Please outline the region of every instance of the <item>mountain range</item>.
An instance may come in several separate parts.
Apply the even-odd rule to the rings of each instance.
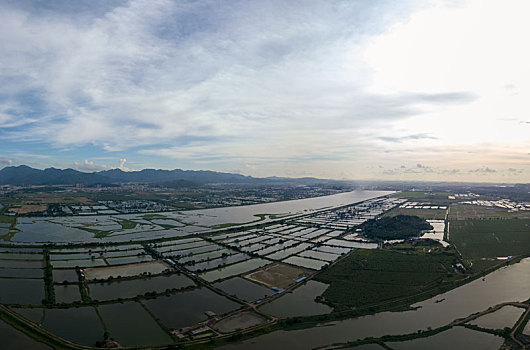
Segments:
[[[222,183],[231,184],[254,184],[276,182],[295,182],[306,183],[327,181],[313,178],[306,178],[298,179],[273,177],[265,178],[257,178],[238,174],[210,171],[180,170],[182,169],[166,170],[145,169],[138,171],[124,171],[116,169],[90,173],[81,172],[73,169],[63,169],[49,168],[42,170],[23,165],[6,167],[0,170],[0,185],[17,185],[21,186],[34,185],[71,185],[80,184],[85,185],[127,183],[159,184],[170,185],[216,184]]]

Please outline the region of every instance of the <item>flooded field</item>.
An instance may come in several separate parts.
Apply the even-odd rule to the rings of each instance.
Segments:
[[[393,193],[389,191],[369,191],[357,190],[350,192],[313,198],[236,207],[231,207],[188,211],[182,212],[167,212],[161,213],[150,221],[143,218],[144,214],[130,214],[102,215],[87,217],[28,218],[19,221],[16,227],[20,231],[15,234],[11,241],[16,242],[82,242],[142,240],[163,237],[176,237],[189,234],[208,231],[218,225],[237,223],[241,224],[250,223],[257,219],[256,214],[279,214],[291,216],[298,214],[307,213],[324,208],[331,208],[363,201]],[[121,229],[116,223],[121,220],[130,220],[137,223],[135,229]],[[109,233],[106,237],[99,239],[94,237],[94,233],[84,230],[88,227],[93,230],[97,230]],[[161,226],[162,222],[177,226],[170,229],[165,229]],[[271,218],[265,218],[262,223],[270,222]]]
[[[245,276],[247,278],[269,286],[280,289],[284,289],[293,284],[299,279],[309,275],[309,271],[284,264],[273,264],[250,274]]]
[[[37,324],[41,324],[44,317],[44,308],[13,308],[14,311],[19,314],[23,316],[27,319]]]
[[[56,303],[72,303],[81,300],[81,297],[78,285],[55,285],[54,287]]]
[[[392,349],[399,350],[417,350],[430,349],[435,350],[458,349],[481,350],[498,350],[505,340],[501,337],[481,332],[474,331],[463,327],[454,327],[448,330],[430,337],[401,342],[393,342],[387,343]]]
[[[143,274],[159,274],[168,269],[169,267],[165,264],[159,261],[150,262],[135,264],[108,267],[94,268],[90,268],[84,269],[85,278],[88,280],[101,279],[107,279],[111,277],[130,277]]]
[[[241,330],[263,324],[267,322],[267,319],[260,315],[256,313],[252,312],[241,312],[223,319],[219,322],[214,325],[214,329],[215,329],[222,333],[227,333],[235,331]]]
[[[291,349],[305,349],[340,342],[346,342],[369,337],[379,337],[385,335],[395,335],[411,333],[415,333],[419,330],[425,330],[429,327],[436,328],[446,325],[456,319],[465,317],[476,312],[484,311],[491,306],[510,301],[525,301],[530,293],[530,259],[524,259],[519,263],[502,268],[487,275],[484,279],[476,280],[460,287],[414,305],[421,307],[415,310],[400,312],[384,312],[373,315],[329,323],[308,329],[289,331],[278,331],[254,338],[249,341],[222,347],[222,349],[246,349],[252,341],[252,349],[262,350],[273,348],[278,342]]]
[[[270,263],[270,261],[262,259],[254,259],[238,263],[222,268],[204,273],[200,276],[206,281],[211,282],[229,277],[235,276],[253,270]]]
[[[82,345],[92,345],[103,340],[105,331],[121,345],[135,347],[156,346],[173,343],[174,339],[168,330],[182,331],[177,336],[192,339],[203,332],[208,336],[242,330],[268,322],[267,317],[251,311],[252,303],[261,303],[259,311],[275,317],[288,317],[327,314],[332,308],[314,300],[329,286],[313,280],[305,281],[318,270],[356,248],[372,248],[378,244],[345,239],[344,227],[332,223],[336,218],[330,210],[339,205],[369,200],[355,205],[357,215],[347,219],[361,221],[396,203],[394,198],[371,199],[383,192],[356,191],[343,194],[312,199],[252,206],[154,214],[100,215],[89,217],[21,218],[16,226],[25,230],[14,235],[20,241],[35,242],[65,242],[69,245],[37,246],[33,248],[6,248],[0,250],[0,302],[8,304],[35,305],[39,309],[17,308],[18,312],[59,336]],[[304,214],[307,220],[285,218],[285,222],[247,228],[236,228],[218,234],[215,225],[251,222],[259,219],[261,224],[270,221],[269,213],[288,214]],[[162,241],[138,241],[164,237]],[[72,242],[97,243],[101,244],[71,244]],[[170,228],[159,226],[174,223]],[[289,287],[294,288],[292,292],[284,292]],[[96,231],[101,238],[93,238]],[[322,208],[328,213],[321,216]]]
[[[328,264],[328,262],[324,261],[307,258],[298,256],[293,256],[284,260],[283,261],[283,262],[302,267],[315,270],[320,270],[320,269]]]
[[[44,281],[40,279],[14,279],[0,278],[0,303],[5,304],[21,304],[40,305],[44,297]]]
[[[109,332],[111,337],[117,341],[122,345],[133,347],[148,346],[157,346],[171,343],[172,339],[162,330],[149,314],[139,303],[133,302],[112,304],[99,306],[98,310]]]
[[[230,295],[233,295],[242,300],[250,302],[269,296],[275,293],[272,289],[262,286],[239,277],[235,277],[213,284],[214,287],[217,288]]]
[[[42,278],[43,276],[43,270],[41,269],[36,269],[14,268],[0,268],[0,278],[10,277],[17,278]]]
[[[4,322],[5,321],[0,320],[0,338],[2,342],[2,349],[7,350],[31,349],[40,350],[47,350],[52,348],[44,344],[38,342],[29,337],[23,333],[12,327]]]
[[[16,228],[20,231],[10,240],[16,242],[58,242],[81,241],[94,241],[93,234],[89,232],[50,222],[41,220],[35,220],[35,222],[29,223],[22,223],[17,225]]]
[[[158,319],[167,327],[171,329],[179,329],[186,326],[190,326],[207,319],[206,311],[211,311],[219,315],[238,309],[241,305],[215,293],[205,288],[200,288],[192,291],[179,293],[169,296],[164,296],[154,299],[148,299],[142,302],[154,315]]]
[[[65,282],[70,283],[74,283],[78,282],[78,276],[77,272],[73,269],[54,269],[53,272],[53,281],[56,283],[63,283]]]
[[[492,313],[487,314],[469,322],[470,324],[480,326],[478,327],[493,329],[502,329],[505,327],[513,327],[516,322],[524,312],[524,309],[516,307],[508,305]]]
[[[93,307],[78,307],[80,308],[58,309],[46,309],[44,319],[42,326],[46,329],[66,339],[82,345],[95,345],[96,341],[103,339],[104,329]]]
[[[279,298],[271,302],[260,307],[259,310],[264,313],[279,317],[309,316],[314,315],[330,313],[332,308],[324,304],[315,302],[314,299],[325,291],[328,285],[315,281],[309,281],[302,286],[296,289],[291,293],[287,293]]]
[[[112,300],[122,298],[132,298],[138,295],[143,295],[150,292],[163,292],[167,289],[180,289],[196,285],[193,281],[184,275],[176,274],[168,276],[161,276],[150,278],[145,278],[112,282],[94,283],[89,283],[89,294],[92,299],[99,300]]]

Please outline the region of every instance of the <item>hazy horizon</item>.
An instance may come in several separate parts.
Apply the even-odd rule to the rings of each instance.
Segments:
[[[266,1],[255,2],[175,1],[21,1],[0,1],[0,167],[24,164],[38,168],[70,168],[87,172],[118,168],[123,170],[158,169],[210,170],[262,177],[275,176],[362,180],[493,182],[497,183],[530,182],[530,69],[530,51],[524,44],[530,25],[526,18],[530,4],[521,0],[499,2],[490,0],[452,1]]]

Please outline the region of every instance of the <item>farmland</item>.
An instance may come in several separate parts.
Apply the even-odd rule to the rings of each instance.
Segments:
[[[353,307],[365,306],[414,295],[435,288],[439,288],[462,277],[454,274],[452,266],[458,259],[455,250],[438,249],[435,253],[427,253],[420,249],[401,250],[397,249],[371,250],[357,250],[330,268],[319,274],[315,279],[331,285],[322,295],[325,301],[336,307],[344,306]]]
[[[527,254],[530,250],[530,219],[497,219],[487,220],[471,219],[467,220],[451,221],[450,230],[450,241],[455,244],[464,257],[472,259],[491,258]]]
[[[319,210],[296,209],[298,214],[253,222],[255,213],[243,211],[238,215],[226,215],[225,209],[186,215],[179,212],[98,215],[93,217],[6,218],[1,227],[5,230],[16,228],[15,239],[24,239],[24,245],[16,246],[7,241],[0,246],[0,301],[31,325],[49,330],[54,336],[88,346],[113,342],[126,346],[155,346],[207,339],[233,339],[250,330],[259,332],[287,325],[294,320],[335,319],[348,313],[358,315],[400,307],[450,289],[496,262],[493,256],[473,252],[495,243],[472,231],[474,220],[451,220],[450,240],[457,246],[442,247],[433,241],[415,238],[424,227],[418,226],[412,239],[401,243],[372,242],[362,230],[364,222],[385,224],[400,219],[394,215],[401,210],[435,216],[440,209],[425,208],[429,202],[417,205],[418,199],[409,202],[402,198],[380,197],[335,207],[324,206]],[[519,226],[524,221],[501,219],[498,226],[511,229],[513,246],[527,244],[521,238],[526,226]],[[465,271],[455,268],[461,262],[472,268]],[[87,229],[106,233],[91,237]],[[131,319],[141,320],[146,327],[138,327]],[[80,318],[79,322],[68,322],[69,317]],[[478,223],[492,223],[496,220],[477,220]],[[61,241],[68,235],[74,242]],[[284,213],[285,209],[279,205],[277,212]],[[43,238],[57,241],[42,242]],[[231,225],[220,228],[223,222]],[[120,321],[121,314],[128,319]],[[129,335],[128,328],[136,330]]]
[[[391,217],[399,215],[417,216],[421,218],[429,220],[430,219],[441,220],[445,219],[447,210],[441,209],[419,209],[411,208],[413,209],[405,208],[394,208],[383,215],[385,216],[389,216]]]
[[[502,208],[487,206],[483,206],[464,204],[456,204],[451,206],[449,214],[449,219],[452,220],[483,219],[530,219],[530,211],[512,211]]]

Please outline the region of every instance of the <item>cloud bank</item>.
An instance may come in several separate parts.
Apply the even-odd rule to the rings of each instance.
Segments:
[[[0,139],[8,152],[18,147],[37,154],[35,147],[49,146],[52,159],[67,155],[79,169],[104,169],[91,160],[103,156],[132,160],[135,167],[242,169],[253,175],[282,175],[299,171],[307,175],[331,177],[385,177],[389,170],[406,161],[411,168],[418,163],[432,163],[430,156],[436,152],[441,170],[462,169],[466,177],[479,176],[475,169],[520,168],[528,158],[520,158],[519,150],[528,143],[528,124],[507,122],[502,118],[527,119],[529,83],[525,76],[528,54],[520,44],[529,25],[520,14],[528,5],[522,1],[510,1],[502,6],[493,1],[468,1],[459,6],[440,1],[426,2],[276,1],[244,2],[133,0],[129,1],[61,2],[12,2],[0,5]],[[449,155],[484,150],[491,161],[462,166]],[[491,42],[505,52],[492,54]],[[508,24],[491,30],[490,23]],[[524,173],[512,172],[513,176],[521,178]],[[376,164],[385,165],[386,174]]]

